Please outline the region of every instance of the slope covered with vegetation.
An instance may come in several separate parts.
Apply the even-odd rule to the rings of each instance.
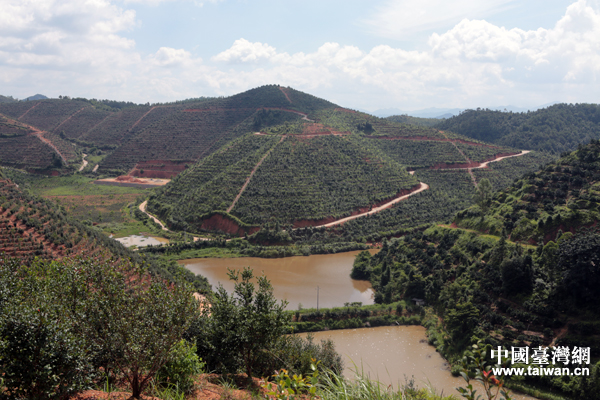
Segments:
[[[475,196],[478,203],[457,214],[453,226],[437,226],[385,243],[381,251],[373,256],[366,252],[361,253],[354,263],[352,277],[359,279],[369,279],[377,291],[375,299],[377,303],[389,303],[416,298],[425,300],[441,318],[441,325],[430,325],[430,340],[450,361],[457,362],[464,350],[481,339],[494,346],[565,346],[591,347],[592,363],[597,362],[600,349],[598,301],[598,266],[600,262],[600,233],[597,227],[600,198],[597,190],[600,167],[600,144],[596,140],[534,173],[528,174],[510,187],[488,196]],[[588,398],[599,389],[597,381],[578,377],[530,377],[524,381],[537,387],[559,391],[574,398]],[[478,192],[486,185],[482,179]],[[565,365],[572,369],[578,365]]]
[[[388,120],[394,122],[405,123],[414,125],[418,125],[428,127],[433,127],[439,123],[441,119],[435,118],[425,118],[410,116],[405,114],[403,115],[395,115],[386,117],[384,118]]]
[[[498,235],[504,230],[511,239],[535,244],[554,239],[559,230],[575,233],[586,226],[595,226],[600,216],[600,145],[594,140],[588,145],[582,146],[574,152],[547,166],[543,170],[529,174],[517,181],[508,189],[495,193],[488,204],[477,204],[457,215],[455,222],[460,227],[476,229]]]
[[[250,225],[260,225],[272,220],[285,224],[293,224],[302,221],[309,224],[328,218],[337,219],[391,198],[416,186],[418,181],[409,175],[402,166],[373,151],[364,148],[359,139],[324,136],[310,139],[269,135],[248,134],[217,152],[181,174],[149,201],[149,209],[174,226],[187,226],[198,229],[207,215],[218,211],[230,213],[232,217]]]
[[[476,139],[509,147],[542,151],[557,154],[574,150],[581,143],[587,143],[591,139],[600,139],[600,105],[594,104],[557,104],[547,108],[538,110],[533,112],[521,113],[494,111],[488,109],[466,110],[459,115],[445,120],[439,123],[436,128],[450,131]]]
[[[549,245],[528,248],[508,241],[504,236],[499,238],[451,228],[434,227],[422,232],[416,232],[384,244],[380,252],[372,256],[367,252],[362,252],[355,261],[352,276],[359,279],[369,279],[377,290],[376,301],[384,304],[400,300],[423,299],[427,305],[433,307],[439,318],[428,323],[429,340],[453,365],[453,371],[458,372],[462,353],[480,340],[491,345],[493,349],[530,346],[531,350],[541,345],[546,346],[590,347],[592,358],[589,365],[583,364],[592,371],[600,350],[598,300],[596,265],[600,262],[600,235],[596,232],[586,232],[574,237],[563,237]],[[598,382],[594,377],[562,376],[534,376],[530,373],[528,377],[513,379],[513,387],[523,388],[522,383],[533,386],[531,393],[538,389],[566,394],[571,398],[592,398],[599,391]],[[559,362],[558,366],[572,370],[582,365],[574,364],[564,365]],[[539,368],[530,357],[529,366]],[[521,367],[528,365],[518,364],[512,366]]]

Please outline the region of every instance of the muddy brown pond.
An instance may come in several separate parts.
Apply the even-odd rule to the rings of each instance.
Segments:
[[[297,309],[299,302],[305,308],[316,307],[318,285],[319,289],[319,307],[343,306],[345,302],[361,301],[365,304],[373,304],[373,293],[370,283],[362,281],[353,281],[349,276],[355,257],[359,251],[345,253],[274,259],[250,258],[209,259],[193,259],[179,261],[193,272],[206,276],[215,289],[220,282],[229,293],[234,289],[227,276],[227,268],[240,269],[246,266],[252,267],[259,275],[262,270],[274,286],[274,293],[277,298],[289,300],[288,309]],[[345,376],[352,378],[353,362],[373,379],[377,379],[386,385],[398,386],[405,383],[404,376],[410,379],[414,377],[415,384],[421,388],[429,384],[439,393],[459,397],[456,387],[465,385],[461,377],[452,377],[448,364],[432,346],[428,345],[424,327],[418,326],[394,326],[330,331],[313,333],[316,340],[331,338],[334,342],[338,352],[343,355],[345,363]],[[515,400],[536,400],[532,396],[516,395]]]
[[[461,398],[455,387],[466,386],[465,382],[461,377],[452,377],[449,365],[434,348],[428,344],[425,327],[419,326],[390,326],[372,328],[350,329],[316,332],[312,334],[316,342],[327,339],[332,339],[338,352],[343,356],[344,364],[344,376],[351,378],[355,375],[355,368],[362,369],[365,375],[386,385],[391,385],[396,388],[406,383],[405,379],[414,379],[415,385],[421,388],[430,386],[435,389],[438,394],[451,395]],[[535,400],[534,397],[514,393],[514,398],[518,400]],[[307,333],[298,334],[306,338]],[[477,393],[483,393],[481,388]]]
[[[315,255],[270,259],[249,257],[239,258],[211,258],[183,260],[179,262],[192,272],[203,275],[207,278],[214,289],[220,284],[230,293],[233,289],[233,283],[228,279],[227,268],[234,269],[242,269],[247,266],[254,269],[255,275],[259,275],[263,272],[273,285],[275,298],[286,299],[288,303],[287,309],[297,309],[300,304],[305,308],[316,308],[318,295],[320,308],[340,307],[349,302],[361,302],[365,305],[373,303],[373,291],[369,282],[352,280],[350,274],[354,260],[359,251],[343,253],[323,255]]]

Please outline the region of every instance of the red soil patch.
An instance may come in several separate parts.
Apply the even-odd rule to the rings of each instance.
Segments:
[[[239,236],[243,236],[245,234],[252,234],[258,231],[261,227],[254,227],[244,228],[239,226],[237,222],[224,216],[220,214],[215,214],[210,217],[202,221],[200,228],[204,230],[211,231],[219,231],[221,232]]]
[[[128,176],[133,177],[153,178],[166,179],[170,179],[186,169],[189,164],[193,164],[196,161],[190,160],[175,161],[165,160],[150,160],[148,161],[140,162],[129,172]]]
[[[281,92],[285,95],[286,99],[291,103],[292,103],[292,101],[289,96],[288,89],[280,86],[279,88]]]

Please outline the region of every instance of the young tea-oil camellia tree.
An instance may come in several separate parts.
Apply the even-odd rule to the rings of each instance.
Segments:
[[[210,311],[212,344],[222,365],[221,369],[233,372],[241,363],[250,379],[255,365],[261,352],[270,348],[285,331],[290,319],[284,312],[287,301],[282,301],[278,304],[273,294],[273,289],[271,283],[264,275],[257,277],[257,289],[252,281],[254,277],[253,270],[247,267],[242,271],[228,270],[229,278],[235,282],[234,294],[229,295],[221,285],[217,290]]]

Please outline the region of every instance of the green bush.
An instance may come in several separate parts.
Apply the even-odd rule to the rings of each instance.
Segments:
[[[1,395],[11,398],[42,399],[59,399],[74,393],[90,383],[92,371],[83,339],[74,332],[76,320],[72,314],[65,312],[66,303],[59,302],[61,294],[57,292],[55,282],[45,282],[41,280],[34,269],[22,269],[18,260],[0,258],[0,371],[5,389]]]
[[[205,365],[201,360],[196,353],[197,349],[195,344],[192,344],[183,339],[173,346],[170,353],[170,359],[158,372],[156,376],[157,383],[164,387],[174,386],[186,394],[192,393],[195,385],[194,379],[198,374],[202,373]]]

